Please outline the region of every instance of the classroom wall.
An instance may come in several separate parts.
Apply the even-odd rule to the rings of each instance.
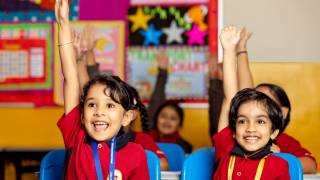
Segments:
[[[289,134],[300,140],[303,145],[314,153],[319,163],[320,161],[320,143],[319,138],[314,136],[318,134],[320,127],[320,122],[318,118],[320,117],[320,96],[318,92],[320,88],[320,63],[252,63],[251,68],[253,72],[254,79],[256,84],[262,82],[269,82],[281,85],[287,92],[292,104],[292,120],[287,130]],[[52,148],[63,147],[62,137],[56,125],[57,121],[63,112],[63,107],[37,108],[8,108],[0,107],[1,118],[0,135],[0,147],[22,147],[45,148]],[[208,114],[207,109],[185,109],[186,117],[184,127],[180,133],[191,142],[196,149],[202,147],[207,147],[211,146],[208,127]]]

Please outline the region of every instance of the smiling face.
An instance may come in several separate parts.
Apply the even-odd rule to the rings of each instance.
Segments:
[[[249,155],[262,149],[268,142],[270,138],[275,139],[279,131],[278,130],[272,131],[272,123],[267,113],[266,108],[262,104],[255,101],[250,101],[245,103],[240,106],[238,112],[235,127],[235,131],[234,136],[239,145],[242,147],[246,155]]]
[[[99,84],[95,84],[90,87],[87,96],[84,102],[84,109],[82,118],[82,122],[89,136],[97,141],[102,141],[109,140],[113,137],[116,136],[122,126],[127,126],[132,118],[129,114],[129,111],[126,112],[124,108],[118,103],[112,100],[109,95],[109,92],[105,85]]]
[[[178,131],[180,126],[180,120],[181,122],[179,115],[175,110],[174,108],[170,106],[165,106],[159,113],[157,123],[157,127],[160,134],[165,135],[169,135],[174,133]]]

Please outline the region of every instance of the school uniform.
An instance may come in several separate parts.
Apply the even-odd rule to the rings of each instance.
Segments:
[[[310,151],[309,151],[301,146],[301,144],[296,139],[289,135],[285,133],[282,133],[277,137],[276,142],[276,143],[279,147],[281,152],[288,153],[295,155],[297,157],[309,157],[314,160],[315,164],[316,163],[316,159],[315,158]]]
[[[142,146],[144,149],[149,150],[156,154],[158,158],[166,158],[165,154],[160,149],[155,142],[148,134],[141,132],[139,132],[131,131],[134,137],[132,138],[134,138],[132,142],[136,143]]]
[[[63,136],[66,150],[71,153],[68,159],[65,179],[73,180],[76,179],[97,179],[96,167],[95,167],[93,151],[91,146],[90,139],[80,121],[80,107],[78,106],[59,120],[58,125]],[[120,136],[117,141],[115,169],[115,176],[123,180],[131,179],[140,180],[149,180],[147,161],[145,152],[141,146],[137,144],[129,142],[125,136]],[[109,142],[100,142],[97,146],[102,172],[105,180],[108,176],[109,172],[110,154]]]
[[[160,133],[155,129],[151,129],[148,134],[152,137],[153,140],[157,142],[168,143],[173,143],[177,144],[182,147],[183,150],[188,154],[192,152],[192,145],[182,138],[178,132],[173,134],[164,136],[160,136]]]
[[[290,180],[289,169],[287,161],[277,156],[273,156],[268,145],[261,151],[249,157],[244,157],[244,153],[239,145],[237,145],[232,135],[232,131],[228,126],[221,131],[213,136],[213,140],[216,152],[215,155],[215,167],[216,167],[213,179],[216,180],[228,180],[228,172],[232,180],[253,180],[257,177],[262,180],[269,180],[273,179]],[[233,163],[231,159],[235,159]]]

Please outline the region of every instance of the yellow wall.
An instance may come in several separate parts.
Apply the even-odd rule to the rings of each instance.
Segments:
[[[320,131],[320,97],[319,93],[320,87],[320,63],[252,63],[251,67],[254,77],[256,83],[265,82],[275,83],[281,85],[287,92],[291,100],[292,106],[292,120],[287,130],[287,132],[299,140],[303,145],[314,153],[319,163],[320,161],[320,144],[318,132]],[[63,108],[57,108],[0,108],[1,119],[0,134],[0,147],[40,147],[48,148],[63,147],[62,138],[56,124],[57,121],[63,112]],[[208,114],[207,109],[186,109],[186,117],[184,127],[180,133],[191,142],[195,148],[206,147],[211,146],[208,127]]]

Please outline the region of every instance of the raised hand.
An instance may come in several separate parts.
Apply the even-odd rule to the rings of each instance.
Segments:
[[[68,0],[56,0],[55,5],[55,13],[56,23],[57,21],[58,25],[60,25],[65,22],[69,22],[69,7]]]
[[[250,38],[252,34],[252,32],[249,32],[245,29],[247,28],[243,28],[241,31],[240,35],[240,39],[237,46],[237,52],[244,51],[248,50],[247,49],[246,44],[247,46],[247,42]]]
[[[96,41],[97,42],[94,35],[94,28],[92,26],[88,25],[84,27],[81,34],[81,41],[80,46],[81,44],[81,50],[84,52],[89,51],[94,49],[96,45]]]
[[[79,31],[78,33],[76,30],[73,30],[72,33],[73,41],[73,45],[76,57],[76,59],[77,61],[82,60],[83,56],[84,55],[82,50],[81,49],[81,44],[80,46],[81,42],[80,37]]]
[[[156,59],[158,64],[158,67],[161,69],[167,69],[169,65],[169,59],[165,52],[163,50],[161,51],[156,55]]]
[[[221,32],[220,37],[220,41],[225,52],[226,51],[231,50],[233,51],[238,43],[240,39],[240,30],[234,26],[226,26]]]

